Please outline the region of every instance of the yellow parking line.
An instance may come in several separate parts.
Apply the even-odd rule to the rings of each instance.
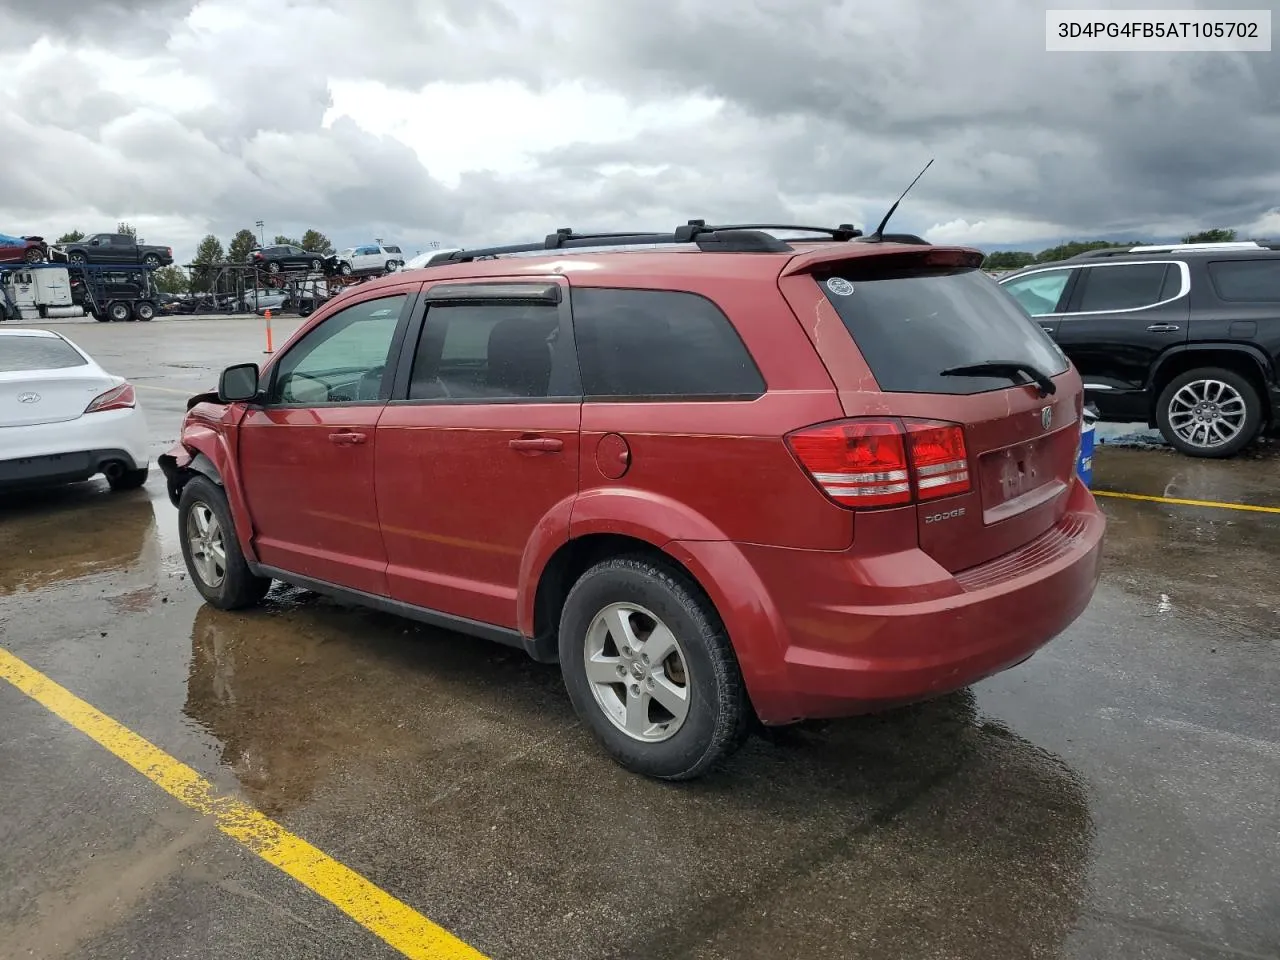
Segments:
[[[1174,498],[1109,491],[1093,490],[1095,496],[1164,503],[1178,505],[1217,508],[1242,511],[1280,514],[1280,507],[1233,503],[1192,499]]]
[[[218,793],[215,787],[192,769],[85,702],[4,649],[0,647],[0,677],[37,702],[201,815],[212,817],[219,829],[267,862],[275,866],[330,903],[392,947],[413,960],[485,960],[484,955],[355,872],[238,799]]]

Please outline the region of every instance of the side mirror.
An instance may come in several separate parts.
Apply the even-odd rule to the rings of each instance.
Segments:
[[[218,391],[219,401],[225,403],[250,401],[258,395],[259,387],[259,369],[257,363],[245,363],[226,367],[220,376]]]

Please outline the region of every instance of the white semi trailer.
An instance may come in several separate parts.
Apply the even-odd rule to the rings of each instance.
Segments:
[[[25,321],[43,319],[80,317],[85,315],[84,309],[74,303],[69,275],[66,267],[41,264],[0,271],[0,319]]]

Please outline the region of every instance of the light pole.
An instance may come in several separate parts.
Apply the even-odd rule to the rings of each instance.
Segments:
[[[255,223],[256,228],[259,230],[260,240],[260,246],[265,248],[264,221],[258,219]]]

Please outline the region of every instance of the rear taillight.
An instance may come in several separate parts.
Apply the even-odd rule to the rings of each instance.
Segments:
[[[905,424],[907,430],[909,454],[914,470],[917,495],[920,500],[934,499],[966,492],[970,489],[968,461],[963,429],[958,425],[932,422],[907,420]]]
[[[828,497],[844,506],[859,508],[895,506],[967,492],[971,487],[963,428],[957,424],[913,419],[851,419],[804,428],[788,435],[786,439],[792,453]]]
[[[851,420],[807,428],[788,435],[787,440],[796,457],[828,496],[840,504],[857,507],[886,506],[910,502],[911,493],[902,426],[894,421]]]
[[[101,412],[110,410],[132,408],[136,406],[135,390],[131,384],[125,383],[101,394],[90,403],[84,413]]]

